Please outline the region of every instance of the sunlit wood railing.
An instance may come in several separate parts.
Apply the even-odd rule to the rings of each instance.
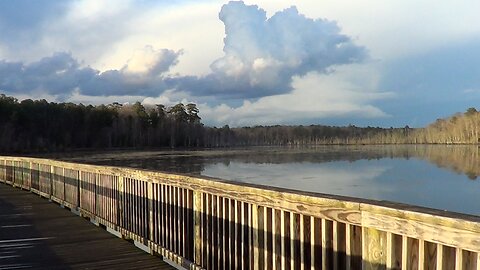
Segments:
[[[445,212],[394,204],[303,192],[203,178],[124,168],[78,164],[42,159],[11,157],[0,157],[0,181],[41,195],[67,207],[79,211],[81,215],[121,233],[123,237],[133,239],[148,246],[151,250],[187,268],[226,269],[475,269],[480,269],[480,218],[460,215],[447,217]]]

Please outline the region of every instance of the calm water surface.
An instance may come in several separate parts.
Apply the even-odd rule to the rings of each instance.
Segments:
[[[477,178],[480,174],[480,150],[478,146],[363,146],[359,147],[345,146],[325,146],[306,148],[256,148],[223,150],[179,151],[91,153],[75,154],[68,157],[62,156],[61,159],[107,165],[127,166],[180,173],[197,174],[230,180],[309,191],[371,199],[392,201],[469,214],[480,215],[480,182]]]

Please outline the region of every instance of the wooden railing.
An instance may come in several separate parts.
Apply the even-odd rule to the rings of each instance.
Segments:
[[[121,233],[123,237],[133,239],[148,246],[151,250],[187,268],[226,269],[474,269],[480,269],[480,219],[468,216],[448,216],[444,212],[395,204],[295,191],[262,186],[256,186],[211,179],[124,168],[77,164],[41,159],[9,157],[0,157],[0,181],[31,191],[65,206],[79,211],[81,215]]]

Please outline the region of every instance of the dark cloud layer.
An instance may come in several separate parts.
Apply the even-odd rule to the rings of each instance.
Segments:
[[[84,95],[96,96],[127,95],[158,96],[158,93],[167,89],[162,73],[167,71],[171,66],[175,64],[178,56],[181,52],[176,52],[169,50],[161,50],[157,52],[160,54],[158,62],[145,72],[137,73],[128,71],[128,65],[119,70],[110,70],[105,72],[101,72],[90,67],[81,67],[77,60],[67,53],[57,53],[52,56],[43,58],[39,61],[28,64],[17,62],[0,61],[0,91],[5,91],[11,93],[29,93],[38,91],[48,93],[54,95],[65,96],[74,92],[78,92]]]
[[[176,64],[181,53],[165,49],[157,51],[156,62],[145,72],[130,72],[128,65],[121,69],[102,72],[89,67],[83,67],[68,53],[59,53],[29,64],[14,62],[0,61],[0,91],[24,93],[40,91],[55,95],[66,95],[76,92],[92,96],[127,95],[158,96],[167,89],[175,89],[199,96],[209,96],[214,95],[221,98],[253,98],[286,93],[292,90],[291,84],[293,76],[301,76],[313,71],[321,73],[328,71],[332,66],[352,63],[362,61],[366,56],[365,48],[355,45],[349,37],[340,33],[340,29],[335,22],[322,19],[310,19],[299,13],[295,7],[280,11],[268,19],[264,10],[255,5],[246,5],[242,2],[230,2],[222,7],[218,18],[225,24],[224,56],[211,63],[211,74],[202,77],[192,76],[167,76],[168,69]],[[25,18],[22,23],[30,24],[41,19],[32,18],[31,22]],[[21,2],[29,3],[33,1],[22,0]]]

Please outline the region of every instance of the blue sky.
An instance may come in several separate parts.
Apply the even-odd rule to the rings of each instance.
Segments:
[[[480,5],[477,1],[397,1],[363,0],[359,1],[307,0],[300,1],[276,0],[233,2],[223,1],[45,0],[0,1],[0,92],[20,98],[45,98],[51,101],[66,101],[87,103],[136,102],[171,105],[178,102],[194,102],[199,105],[203,121],[209,125],[308,124],[395,126],[423,126],[437,119],[477,106],[480,102],[480,26],[477,15]]]

